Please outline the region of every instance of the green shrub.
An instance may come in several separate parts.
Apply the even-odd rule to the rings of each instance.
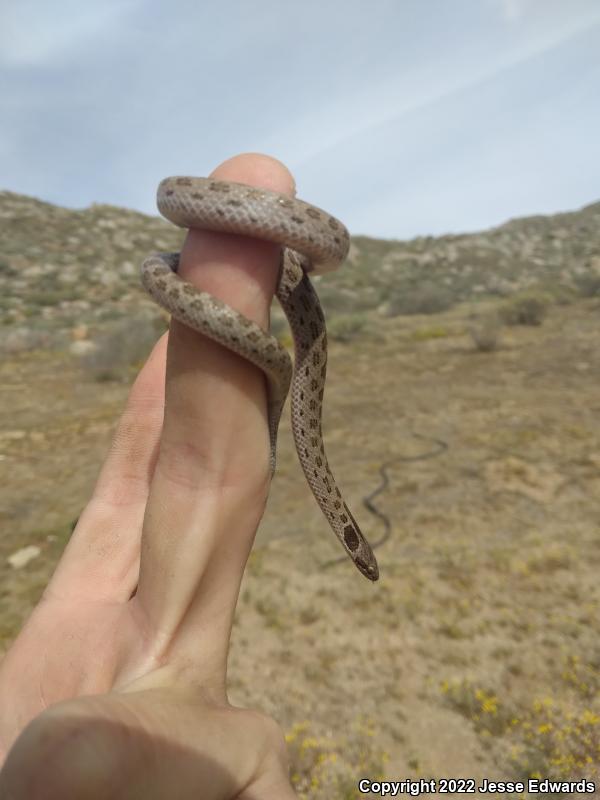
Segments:
[[[538,288],[541,293],[548,298],[549,303],[562,306],[567,305],[575,301],[578,297],[578,290],[572,286],[553,280],[544,280],[539,282]]]
[[[368,322],[367,315],[355,313],[357,314],[347,314],[333,317],[327,324],[328,337],[336,341],[348,342],[355,338],[364,330]]]
[[[576,285],[580,295],[587,298],[600,297],[600,274],[589,272],[578,276],[575,280]]]
[[[515,296],[506,302],[500,310],[500,315],[503,322],[508,325],[519,325],[536,326],[541,324],[547,312],[548,301],[546,295],[528,294],[522,294]]]
[[[417,341],[427,341],[433,339],[444,338],[448,337],[448,330],[442,326],[435,327],[431,327],[421,328],[413,332],[411,336],[412,340]]]
[[[430,314],[439,313],[448,309],[454,304],[454,300],[449,290],[430,281],[426,281],[418,285],[405,289],[396,290],[392,297],[388,299],[386,313],[389,318],[401,315],[422,314]]]

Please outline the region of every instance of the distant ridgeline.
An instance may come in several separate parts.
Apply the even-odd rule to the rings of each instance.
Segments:
[[[600,201],[574,212],[517,219],[484,232],[398,241],[353,237],[348,261],[338,272],[315,280],[328,319],[377,311],[384,316],[441,312],[460,302],[537,290],[562,303],[572,297],[600,295]],[[99,326],[113,319],[157,319],[158,311],[139,285],[139,265],[149,252],[178,250],[184,234],[162,219],[107,205],[95,205],[83,210],[70,210],[11,192],[0,192],[0,317],[4,331],[21,330],[21,349],[56,340],[58,334],[80,325]]]

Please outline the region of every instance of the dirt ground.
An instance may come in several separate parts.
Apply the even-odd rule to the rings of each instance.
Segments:
[[[295,783],[305,798],[354,798],[357,776],[394,780],[456,778],[515,780],[529,777],[600,780],[600,373],[598,300],[583,300],[553,308],[540,327],[504,327],[497,351],[477,352],[467,333],[468,308],[461,306],[443,314],[375,320],[372,329],[351,343],[331,343],[323,427],[330,464],[365,534],[377,541],[383,526],[360,503],[380,482],[379,469],[384,462],[427,454],[441,439],[447,448],[433,457],[397,461],[389,467],[390,485],[375,501],[392,523],[391,537],[376,550],[382,578],[374,585],[362,578],[349,561],[324,569],[325,562],[342,554],[304,480],[293,448],[287,408],[280,428],[278,469],[242,589],[230,659],[231,701],[260,708],[278,719],[287,731]],[[94,482],[128,391],[125,383],[92,381],[67,355],[38,351],[5,358],[0,367],[0,653],[6,650],[42,592]],[[27,545],[38,545],[41,554],[19,570],[9,565],[8,556]]]

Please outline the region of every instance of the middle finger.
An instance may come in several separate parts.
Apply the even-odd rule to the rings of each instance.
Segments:
[[[266,500],[269,482],[269,444],[263,373],[246,360],[173,320],[169,336],[164,426],[144,522],[139,585],[134,602],[152,642],[152,656],[160,660],[177,650],[199,653],[199,633],[211,656],[208,667],[224,674],[229,635],[241,577]],[[241,236],[191,230],[182,251],[179,275],[204,291],[211,293],[263,327],[268,329],[269,309],[277,278],[280,255],[279,246]],[[266,157],[247,154],[223,163],[211,177],[237,181],[293,195],[293,179],[282,164]]]

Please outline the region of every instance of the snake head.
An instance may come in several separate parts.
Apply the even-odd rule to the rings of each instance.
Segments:
[[[345,510],[350,522],[343,528],[343,542],[351,558],[361,573],[371,581],[377,581],[379,577],[379,571],[377,563],[371,547],[361,531],[352,514],[345,503],[344,505]]]
[[[379,571],[376,559],[371,552],[371,561],[368,562],[359,557],[353,557],[354,563],[362,574],[373,582],[377,581],[379,577]]]

